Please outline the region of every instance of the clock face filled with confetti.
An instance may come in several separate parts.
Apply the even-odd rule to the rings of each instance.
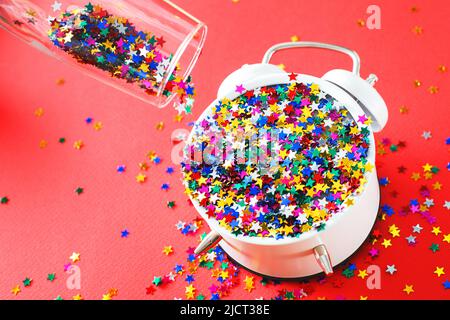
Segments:
[[[225,98],[215,103],[195,125],[185,148],[185,158],[182,167],[186,192],[210,219],[216,219],[220,226],[237,236],[266,237],[279,239],[297,237],[311,230],[323,230],[326,226],[326,221],[353,204],[354,198],[363,191],[367,176],[374,166],[368,160],[371,135],[368,126],[371,120],[362,114],[355,120],[344,106],[321,90],[318,84],[313,83],[292,82],[285,84],[259,87],[249,91],[240,85],[236,90],[240,95],[232,100]]]

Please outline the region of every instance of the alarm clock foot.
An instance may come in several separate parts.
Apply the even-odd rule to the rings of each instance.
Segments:
[[[318,263],[326,275],[330,275],[333,274],[333,269],[330,257],[325,245],[322,244],[317,246],[313,249],[314,253],[314,255]]]
[[[194,255],[198,255],[206,251],[215,245],[221,240],[221,236],[217,233],[215,231],[211,231],[201,242],[194,251]]]

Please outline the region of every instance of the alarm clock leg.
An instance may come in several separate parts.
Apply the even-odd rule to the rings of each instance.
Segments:
[[[215,231],[211,231],[202,241],[197,247],[194,251],[194,254],[198,255],[206,251],[215,245],[221,240],[221,236],[216,232]]]
[[[333,274],[333,269],[330,257],[325,245],[322,244],[317,246],[313,249],[314,253],[314,255],[318,263],[326,275],[330,275]]]

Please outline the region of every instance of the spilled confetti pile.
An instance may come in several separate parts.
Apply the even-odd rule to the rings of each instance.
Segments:
[[[146,287],[146,295],[153,295],[157,288],[163,288],[177,279],[182,277],[187,284],[185,288],[185,295],[186,299],[192,299],[203,300],[207,298],[214,300],[218,300],[227,297],[230,293],[232,289],[237,287],[240,283],[239,275],[240,267],[231,262],[225,252],[218,246],[199,256],[194,255],[194,248],[188,248],[187,253],[187,262],[186,266],[182,264],[176,264],[174,268],[170,272],[163,276],[154,276],[152,284]],[[211,271],[211,277],[216,280],[208,289],[210,294],[206,296],[204,293],[198,291],[194,285],[195,279],[200,269],[205,269]],[[250,283],[246,285],[247,290],[251,291],[254,287]]]
[[[217,219],[222,226],[236,235],[283,238],[294,237],[313,229],[323,230],[325,221],[352,204],[353,196],[361,192],[366,181],[366,172],[370,172],[374,166],[368,161],[370,134],[368,127],[370,120],[363,115],[359,117],[358,124],[344,107],[320,90],[317,84],[304,84],[293,81],[287,84],[263,87],[245,92],[242,85],[235,90],[242,95],[233,100],[223,99],[213,108],[212,114],[196,124],[193,136],[186,149],[187,160],[182,164],[187,193],[204,208],[208,216]],[[250,160],[249,149],[271,144],[274,154],[267,163],[269,169],[264,172],[258,162]],[[219,144],[218,137],[224,137],[224,152],[219,155],[220,147],[203,157],[213,156],[215,162],[189,160],[195,152]],[[240,144],[245,151],[245,161],[234,161]],[[265,139],[257,138],[264,129]],[[241,137],[249,137],[246,142]],[[259,155],[266,151],[258,150]]]
[[[79,63],[92,65],[107,72],[113,77],[121,79],[129,83],[135,83],[149,95],[156,96],[160,90],[162,95],[167,96],[178,92],[179,98],[179,105],[176,109],[190,113],[193,103],[194,89],[189,76],[185,82],[176,74],[180,72],[178,65],[169,77],[163,89],[164,79],[169,71],[173,55],[166,55],[161,51],[165,42],[164,37],[158,37],[148,32],[138,31],[131,21],[125,18],[114,16],[100,6],[89,3],[84,7],[62,12],[59,17],[50,19],[50,25],[49,36],[53,44],[73,56]]]

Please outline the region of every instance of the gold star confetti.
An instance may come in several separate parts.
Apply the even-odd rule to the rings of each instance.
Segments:
[[[117,296],[118,294],[118,289],[114,288],[110,288],[108,292],[108,294],[112,297]]]
[[[368,275],[366,270],[358,270],[358,277],[359,277],[364,280]]]
[[[176,116],[175,114],[174,121],[177,122],[181,122],[183,120],[183,116],[181,114],[177,114]]]
[[[450,233],[446,235],[443,235],[443,240],[441,241],[446,242],[450,244]]]
[[[419,26],[414,26],[412,30],[413,33],[417,35],[421,35],[423,32],[423,28]]]
[[[276,65],[282,70],[285,70],[286,67],[285,66],[282,62],[281,64]]]
[[[441,190],[442,186],[442,184],[440,182],[436,181],[432,186],[434,190]]]
[[[408,296],[409,294],[414,292],[413,285],[408,285],[406,284],[403,290]]]
[[[110,294],[108,292],[107,294],[103,294],[102,296],[102,300],[112,300],[112,298]]]
[[[443,232],[441,231],[439,226],[437,227],[433,227],[431,232],[435,235],[437,236],[438,235]]]
[[[383,239],[382,245],[386,248],[390,247],[391,245],[392,247],[391,240],[392,239]]]
[[[63,78],[59,78],[58,80],[57,78],[56,84],[60,86],[65,84],[65,79]]]
[[[222,279],[226,279],[230,276],[229,275],[228,271],[223,270],[223,271],[220,272],[220,277],[224,278]]]
[[[439,278],[440,276],[445,274],[444,267],[437,267],[436,265],[436,268],[434,272]]]
[[[41,107],[40,107],[36,109],[35,108],[34,115],[37,117],[42,117],[44,114],[44,109]]]
[[[173,249],[172,246],[165,246],[163,250],[163,253],[167,256],[173,253]]]
[[[74,149],[79,150],[81,150],[84,146],[84,142],[82,140],[78,140],[76,141],[75,141],[73,145]]]
[[[73,252],[71,256],[68,258],[73,262],[71,263],[75,263],[79,261],[80,261],[80,253],[74,252]]]
[[[138,165],[140,169],[140,170],[147,171],[149,168],[149,164],[146,162],[140,162]]]
[[[386,153],[386,152],[384,148],[380,147],[379,149],[378,147],[377,154],[380,155],[385,155]]]
[[[447,71],[447,69],[445,65],[439,65],[438,67],[438,71],[442,73],[448,72]]]
[[[364,27],[365,25],[365,21],[362,19],[358,19],[357,21],[357,25],[360,27]]]
[[[36,16],[36,12],[32,9],[28,9],[26,12],[26,14],[32,17],[35,17]]]
[[[360,300],[367,300],[368,298],[368,296],[360,296]]]
[[[74,296],[71,298],[74,300],[84,300],[83,296],[80,294],[78,294]]]
[[[400,229],[394,224],[389,227],[389,232],[392,236],[392,237],[396,238],[394,237],[400,237]]]
[[[164,122],[160,121],[162,122],[159,122],[157,123],[156,128],[157,130],[162,131],[164,128]]]
[[[410,111],[409,110],[406,106],[402,105],[403,106],[400,106],[399,110],[401,114],[406,114]]]
[[[425,180],[429,180],[433,177],[433,173],[431,172],[426,172],[424,175]]]
[[[433,166],[428,163],[426,163],[426,164],[422,166],[424,172],[430,172]]]
[[[412,13],[416,13],[420,10],[415,6],[412,6],[410,10]]]
[[[49,143],[45,140],[43,139],[41,140],[40,140],[39,144],[39,148],[42,149],[46,148],[48,144]]]
[[[142,173],[139,173],[136,177],[136,181],[139,183],[144,183],[146,180],[146,175]]]
[[[416,172],[413,172],[411,176],[411,179],[415,181],[418,181],[419,180],[421,176],[420,177],[420,173]]]
[[[419,80],[414,80],[414,82],[413,83],[416,88],[420,87],[421,85],[421,81]]]
[[[299,41],[299,37],[297,35],[293,35],[290,37],[290,41],[293,42],[298,42]]]
[[[252,276],[246,276],[245,280],[244,278],[245,287],[244,289],[249,292],[250,292],[255,288],[254,285],[254,277]]]
[[[11,293],[16,296],[21,292],[20,285],[17,285],[11,289]]]
[[[439,88],[436,86],[433,85],[428,88],[428,92],[431,94],[435,94],[439,92]]]
[[[103,127],[103,126],[102,122],[98,121],[94,123],[93,127],[95,131],[100,131]]]

